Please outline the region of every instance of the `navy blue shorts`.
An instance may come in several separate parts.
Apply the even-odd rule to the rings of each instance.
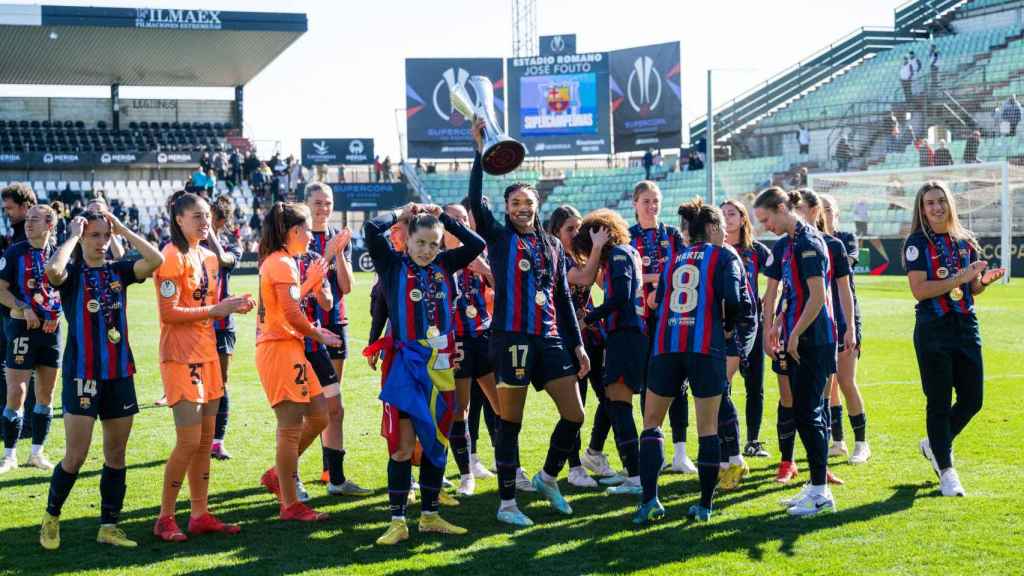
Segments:
[[[233,355],[236,342],[236,334],[234,330],[222,330],[220,331],[216,331],[217,347],[218,354],[229,355],[227,356]]]
[[[332,324],[329,328],[330,331],[340,336],[341,340],[341,345],[337,347],[328,347],[329,359],[347,359],[348,355],[348,324]]]
[[[50,334],[44,333],[41,328],[28,330],[25,320],[15,319],[6,319],[4,331],[7,342],[5,364],[7,368],[22,370],[30,370],[40,366],[56,368],[60,366],[60,329]]]
[[[725,357],[717,358],[707,355],[687,352],[682,354],[677,352],[657,355],[651,358],[648,374],[647,389],[658,395],[667,398],[675,398],[688,382],[693,395],[698,398],[706,398],[723,394],[727,385]]]
[[[836,371],[836,347],[829,345],[823,346],[799,346],[798,351],[801,361],[795,362],[787,353],[785,374],[789,377],[789,385],[791,390],[799,387],[803,390],[808,390],[819,397],[823,394],[826,386],[831,377]]]
[[[644,386],[645,372],[648,360],[648,339],[647,335],[638,330],[617,330],[607,335],[602,382],[605,386],[621,380],[635,393],[642,391]]]
[[[544,336],[505,332],[493,332],[491,338],[491,356],[494,363],[499,386],[524,387],[532,383],[536,390],[543,390],[548,382],[577,373],[571,356],[575,354],[568,350],[562,338],[555,336]]]
[[[758,333],[758,326],[754,324],[749,326],[742,326],[738,325],[735,327],[731,338],[727,339],[726,344],[726,357],[738,357],[745,360],[751,353],[754,343]]]
[[[139,412],[133,377],[105,380],[86,380],[65,375],[62,380],[62,405],[64,413],[106,420],[131,416]]]
[[[490,332],[485,331],[476,337],[464,337],[456,339],[456,353],[454,373],[456,379],[471,379],[478,378],[494,372],[494,366],[491,359]]]
[[[321,387],[326,387],[340,382],[340,378],[335,370],[328,351],[321,348],[312,352],[306,350],[305,355],[318,379]]]

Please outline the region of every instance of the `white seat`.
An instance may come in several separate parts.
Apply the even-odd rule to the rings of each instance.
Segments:
[[[51,192],[49,191],[54,191],[58,190],[58,187],[56,182],[52,181],[47,181],[46,184],[46,191]]]
[[[157,190],[161,188],[161,183],[157,180],[150,180],[148,184],[148,187],[152,190]],[[140,183],[141,185],[141,180]]]

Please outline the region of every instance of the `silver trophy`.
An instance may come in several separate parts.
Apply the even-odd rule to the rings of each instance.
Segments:
[[[495,113],[494,106],[493,83],[485,76],[471,76],[467,82],[473,88],[476,95],[476,102],[471,98],[463,85],[452,83],[449,87],[449,91],[452,107],[467,119],[479,118],[484,121],[483,136],[482,167],[488,174],[501,175],[511,172],[518,168],[525,158],[526,150],[524,145],[501,131]]]

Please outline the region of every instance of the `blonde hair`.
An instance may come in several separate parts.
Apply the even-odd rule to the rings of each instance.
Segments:
[[[952,239],[966,241],[976,252],[980,252],[980,247],[973,233],[963,227],[959,219],[955,201],[946,183],[939,180],[928,180],[918,190],[915,199],[910,235],[918,231],[922,232],[930,243],[934,244],[934,232],[931,228],[924,213],[924,198],[927,193],[936,190],[941,191],[947,204],[946,219],[947,232]],[[906,253],[906,240],[903,252]]]

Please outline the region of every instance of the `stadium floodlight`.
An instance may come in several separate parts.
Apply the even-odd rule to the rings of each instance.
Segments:
[[[1021,247],[1014,245],[1014,238],[1024,237],[1024,212],[1014,217],[1014,202],[1024,202],[1024,168],[1004,161],[919,168],[887,169],[833,173],[809,174],[808,185],[816,191],[833,195],[840,205],[842,229],[854,230],[858,217],[861,221],[860,236],[868,238],[906,237],[909,232],[917,190],[928,180],[940,180],[946,183],[955,200],[961,222],[980,239],[993,239],[992,243],[983,243],[983,258],[998,259],[1008,272],[1002,281],[1009,282],[1012,260]]]

